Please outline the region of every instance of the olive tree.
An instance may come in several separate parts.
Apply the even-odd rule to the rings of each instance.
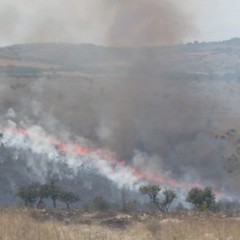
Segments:
[[[150,200],[158,209],[159,210],[164,212],[168,210],[173,201],[177,196],[177,195],[174,191],[170,190],[167,189],[163,191],[162,196],[159,196],[161,189],[159,185],[144,185],[140,187],[139,190],[142,194],[149,195],[147,196],[151,199]]]
[[[168,190],[166,190],[163,192],[164,198],[162,202],[161,203],[161,207],[162,211],[167,212],[169,209],[170,205],[171,205],[175,198],[177,198],[177,194],[172,190],[166,189]]]
[[[215,195],[211,187],[206,187],[203,189],[197,187],[193,187],[188,193],[186,200],[188,202],[192,203],[197,209],[202,210],[206,209],[211,210],[213,209],[216,203],[215,200]]]
[[[37,185],[33,184],[32,185],[26,186],[21,186],[18,190],[16,195],[23,201],[25,206],[27,207],[31,206],[31,207],[36,203],[38,196],[38,189]]]
[[[70,191],[64,191],[62,190],[59,195],[59,200],[65,203],[67,207],[68,211],[70,208],[70,204],[76,202],[80,200],[79,196],[74,193]]]
[[[159,210],[162,210],[159,203],[158,195],[161,189],[159,186],[160,185],[142,185],[144,186],[140,186],[139,191],[143,194],[148,195],[148,198],[149,196],[151,202],[155,205],[156,205]]]
[[[46,184],[46,189],[48,196],[52,201],[54,209],[55,207],[56,209],[57,204],[56,203],[57,199],[59,199],[60,194],[62,190],[57,184],[57,181],[53,179],[51,179],[49,183]]]

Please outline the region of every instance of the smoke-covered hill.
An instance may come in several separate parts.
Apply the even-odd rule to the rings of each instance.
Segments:
[[[110,48],[85,44],[37,44],[17,45],[0,49],[0,120],[3,131],[6,127],[25,129],[36,127],[43,129],[50,135],[68,142],[73,142],[94,148],[107,149],[116,154],[116,159],[120,162],[124,162],[125,170],[134,169],[139,172],[176,181],[185,185],[191,183],[211,185],[220,192],[236,194],[238,189],[239,171],[239,153],[238,149],[240,128],[239,124],[240,82],[240,39],[233,39],[228,41],[211,43],[192,43],[169,47],[135,48]],[[13,199],[14,190],[18,185],[34,181],[44,181],[42,177],[47,175],[51,161],[33,153],[31,149],[27,151],[4,144],[0,149],[1,193],[2,199]],[[86,191],[88,184],[95,191],[105,191],[103,186],[111,185],[107,178],[114,179],[114,172],[106,174],[106,170],[101,184],[99,176],[86,183],[78,178]],[[66,157],[66,171],[70,171]],[[43,165],[36,165],[43,160]],[[98,167],[97,173],[103,171]],[[71,181],[77,180],[73,177]]]

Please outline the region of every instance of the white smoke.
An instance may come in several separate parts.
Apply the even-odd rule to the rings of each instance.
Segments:
[[[116,159],[112,158],[112,153],[105,150],[88,150],[80,145],[72,142],[66,143],[60,141],[53,136],[48,134],[39,126],[32,126],[26,129],[17,128],[16,124],[12,121],[9,121],[7,127],[0,126],[1,131],[3,134],[1,142],[5,147],[12,148],[16,150],[29,151],[37,155],[44,156],[48,160],[52,162],[57,162],[64,161],[73,172],[75,174],[77,174],[79,168],[83,166],[87,169],[91,170],[95,170],[100,174],[115,182],[120,187],[126,184],[133,186],[142,182],[132,171],[130,166],[121,165]],[[27,165],[36,173],[43,171],[47,172],[47,167],[43,160],[37,162],[33,157],[29,157]],[[64,149],[60,149],[62,144]],[[80,142],[83,142],[82,137]],[[75,149],[77,145],[78,150]]]
[[[1,43],[32,42],[88,42],[100,44],[108,44],[109,36],[111,42],[115,44],[117,39],[124,44],[129,36],[129,27],[136,42],[144,40],[143,44],[162,43],[167,43],[161,40],[165,38],[171,39],[175,32],[181,31],[180,35],[185,37],[185,33],[189,31],[189,25],[193,22],[188,20],[183,10],[177,0],[148,0],[128,1],[124,0],[118,1],[114,0],[96,0],[92,1],[86,0],[73,0],[69,1],[57,0],[42,1],[38,0],[25,2],[24,4],[19,0],[2,0],[0,8],[0,21],[4,23],[0,29]],[[139,32],[144,32],[147,34],[139,34]],[[160,41],[159,35],[162,35]],[[161,31],[166,31],[162,34]],[[118,35],[123,32],[124,34]]]
[[[6,116],[7,119],[11,118],[9,119],[13,119],[17,116],[16,115],[15,111],[11,108],[10,107],[7,111],[5,118]]]

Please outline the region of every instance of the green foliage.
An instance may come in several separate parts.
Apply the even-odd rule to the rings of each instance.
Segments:
[[[150,199],[153,203],[157,203],[158,201],[157,197],[159,192],[160,192],[161,188],[160,189],[159,185],[144,185],[140,187],[139,190],[142,194],[148,195]]]
[[[23,201],[25,206],[33,206],[37,200],[38,196],[38,186],[34,184],[33,185],[25,186],[20,187],[18,190],[16,195]]]
[[[49,189],[47,184],[41,185],[39,183],[38,188],[38,195],[39,199],[37,204],[37,208],[41,208],[40,207],[44,202],[43,200],[47,198],[49,198]]]
[[[62,190],[59,195],[59,200],[65,203],[67,207],[68,211],[70,208],[70,204],[76,202],[80,200],[79,196],[70,191],[64,191]]]
[[[103,197],[99,196],[95,197],[97,198],[94,198],[93,202],[92,206],[93,204],[93,208],[94,210],[103,211],[108,211],[110,208],[110,203],[106,201]]]
[[[162,193],[164,198],[163,200],[160,200],[158,196],[158,193],[159,195],[161,188],[160,189],[159,185],[144,185],[139,188],[139,190],[141,193],[149,196],[151,202],[161,211],[168,211],[169,208],[173,201],[177,196],[175,192],[171,190],[166,190]]]
[[[51,178],[50,183],[46,184],[46,187],[45,188],[47,192],[46,192],[48,197],[52,200],[53,204],[53,207],[56,208],[56,202],[59,197],[62,190],[57,184],[57,180],[52,179]]]
[[[193,188],[189,191],[187,196],[186,201],[191,203],[197,207],[199,208],[199,206],[200,208],[203,202],[203,196],[202,192],[203,193],[202,189],[195,187]]]
[[[164,191],[163,194],[165,198],[161,203],[161,207],[164,212],[168,211],[170,206],[174,200],[176,197],[177,199],[177,194],[172,190],[167,189],[167,190]]]
[[[45,198],[49,198],[51,199],[53,203],[53,207],[56,208],[56,204],[57,200],[59,200],[65,203],[66,203],[68,210],[69,208],[71,203],[72,203],[76,202],[80,200],[78,196],[72,192],[70,191],[66,191],[56,183],[59,182],[55,179],[51,179],[48,183],[39,186],[39,196],[40,200],[44,199]]]
[[[214,208],[215,204],[215,196],[213,192],[211,187],[207,187],[203,189],[197,188],[199,187],[193,187],[188,193],[186,200],[187,201],[191,203],[197,208],[200,210],[202,210],[206,209],[211,210]]]
[[[53,207],[56,208],[56,201],[59,200],[65,203],[66,203],[68,210],[69,208],[71,203],[78,201],[79,201],[79,197],[75,194],[72,192],[66,191],[57,185],[57,181],[52,179],[50,182],[42,185],[40,184],[35,184],[27,186],[23,186],[18,190],[17,195],[18,197],[22,199],[26,207],[27,206],[33,206],[37,201],[37,205],[38,209],[41,205],[44,205],[44,199],[51,199],[53,203]]]

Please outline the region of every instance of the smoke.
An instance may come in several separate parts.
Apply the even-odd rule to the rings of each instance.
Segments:
[[[193,90],[194,83],[188,81],[183,78],[178,80],[173,77],[175,72],[177,76],[177,70],[172,63],[169,68],[162,66],[155,53],[149,56],[139,53],[135,60],[130,70],[112,90],[108,100],[111,101],[111,107],[107,108],[103,106],[100,112],[102,121],[97,129],[98,137],[100,132],[101,134],[98,140],[115,151],[119,159],[125,159],[128,163],[145,170],[150,169],[152,173],[166,176],[166,173],[174,179],[190,182],[197,182],[209,185],[214,185],[219,189],[224,188],[227,181],[224,163],[221,156],[225,153],[225,142],[219,139],[215,139],[214,131],[218,131],[217,125],[208,123],[210,117],[214,123],[218,117],[211,114],[211,109],[215,104],[212,99],[208,99],[208,107],[205,106],[205,96],[206,92],[195,93]],[[160,55],[170,62],[174,60],[174,54],[172,50],[167,54]],[[138,154],[139,149],[143,154]],[[151,48],[145,51],[151,51]],[[148,157],[152,155],[157,157]]]
[[[185,69],[187,60],[180,47],[172,46],[162,48],[157,45],[170,45],[184,41],[194,29],[192,21],[175,1],[155,0],[119,0],[115,1],[100,0],[96,3],[79,1],[60,2],[57,9],[53,12],[56,1],[52,1],[48,4],[37,1],[34,8],[31,2],[22,15],[20,10],[12,7],[7,9],[10,27],[4,28],[4,36],[9,39],[18,34],[20,26],[15,23],[21,21],[25,29],[20,35],[20,39],[27,42],[66,41],[100,38],[106,43],[117,48],[106,48],[90,46],[46,45],[41,46],[45,51],[37,50],[37,45],[17,52],[19,59],[28,59],[35,55],[42,60],[47,59],[58,67],[53,69],[62,73],[51,78],[28,79],[20,84],[12,81],[2,80],[5,94],[1,94],[1,111],[6,116],[2,120],[3,125],[12,124],[13,129],[20,125],[29,131],[27,135],[31,140],[31,148],[37,155],[47,151],[49,159],[59,159],[59,154],[50,143],[53,139],[44,135],[56,136],[68,142],[77,141],[88,145],[93,143],[96,147],[109,149],[116,154],[119,161],[123,160],[127,164],[126,168],[117,168],[115,175],[111,166],[97,155],[91,163],[112,180],[120,183],[123,179],[134,184],[139,180],[131,172],[132,167],[141,173],[145,171],[159,176],[150,180],[157,181],[163,177],[173,178],[174,185],[177,181],[190,182],[195,181],[216,185],[220,190],[228,184],[221,156],[225,149],[225,142],[214,137],[219,128],[217,122],[219,118],[218,111],[214,114],[211,110],[219,105],[216,97],[210,97],[204,81],[196,84],[189,76],[192,69]],[[73,169],[79,167],[85,158],[69,154],[66,159]],[[104,29],[99,36],[93,36],[92,32],[87,36],[80,36],[85,33],[84,28],[97,29],[99,25],[104,25]],[[64,75],[71,68],[76,67],[76,72],[81,74],[78,79]],[[22,148],[29,148],[28,143],[23,138],[19,140]],[[15,138],[11,135],[9,146],[16,146],[17,142],[10,144]],[[33,19],[30,25],[24,25],[29,19]],[[228,121],[223,119],[223,125],[227,127]],[[91,9],[92,6],[99,6],[98,10]],[[213,90],[214,85],[206,85]],[[43,135],[44,137],[36,140],[35,138]],[[89,15],[92,21],[89,26]],[[34,159],[29,163],[34,164]]]
[[[30,167],[32,171],[36,176],[35,180],[44,181],[47,177],[49,170],[49,162],[53,163],[54,169],[50,170],[62,178],[67,177],[60,173],[58,164],[64,162],[72,171],[69,177],[73,178],[77,176],[80,168],[83,168],[87,171],[97,171],[101,175],[106,177],[116,183],[120,187],[121,187],[127,184],[132,187],[148,179],[138,177],[141,174],[137,170],[125,165],[124,162],[119,162],[115,157],[113,153],[107,150],[94,148],[89,147],[94,144],[91,144],[86,140],[82,139],[81,144],[77,142],[67,142],[57,139],[53,136],[49,135],[39,126],[32,126],[25,129],[21,128],[17,128],[16,124],[12,121],[8,121],[8,126],[1,127],[1,144],[6,148],[11,148],[20,152],[28,152],[37,155],[34,157],[30,154],[28,154],[27,161],[27,167]],[[167,179],[165,184],[168,184]]]
[[[15,82],[5,83],[5,91],[1,98],[2,105],[1,110],[4,116],[1,121],[3,126],[18,127],[28,129],[28,136],[31,140],[33,152],[37,154],[52,153],[47,158],[54,162],[59,158],[55,148],[50,144],[53,139],[51,135],[70,143],[76,141],[82,146],[109,149],[115,153],[119,162],[124,161],[127,167],[118,169],[112,168],[104,161],[97,160],[92,162],[91,169],[95,168],[106,177],[122,185],[126,183],[134,185],[141,182],[131,171],[132,167],[143,173],[155,176],[148,179],[161,184],[165,182],[157,178],[170,179],[183,183],[182,185],[193,182],[208,185],[213,185],[219,189],[224,189],[229,182],[224,167],[223,156],[227,141],[215,138],[215,132],[219,131],[215,123],[219,118],[218,111],[211,116],[211,110],[214,104],[207,98],[208,107],[205,107],[205,89],[199,92],[192,91],[195,84],[183,79],[175,79],[176,75],[166,68],[164,64],[160,64],[155,53],[152,59],[151,49],[133,51],[133,57],[127,60],[130,66],[124,75],[117,75],[116,79],[112,78],[108,81],[97,78],[90,83],[75,80],[47,79],[42,78],[35,81],[30,81],[22,87],[15,88]],[[36,171],[42,170],[41,182],[47,175],[48,161],[39,160],[30,155],[29,160],[29,166]],[[84,158],[70,154],[62,160],[69,165],[75,176]],[[160,56],[170,62],[175,59],[175,54],[171,49],[170,54],[160,54]],[[29,145],[19,145],[18,149],[29,149]],[[118,56],[111,54],[111,58],[117,58]],[[14,133],[10,140],[16,139]],[[209,115],[212,119],[209,123]],[[13,148],[16,145],[8,145]],[[34,167],[34,161],[38,162]]]
[[[11,0],[9,1],[3,1],[0,8],[0,20],[5,23],[0,31],[0,35],[3,43],[18,43],[41,42],[86,42],[126,46],[152,45],[167,44],[175,43],[183,40],[192,28],[191,23],[184,13],[178,1],[156,0],[138,0],[128,0],[97,0],[93,1],[79,0],[81,1],[73,0],[67,2],[62,0],[53,0],[46,2],[37,0],[33,2],[29,1],[25,4],[18,0]]]
[[[24,4],[18,0],[12,0],[3,2],[0,9],[1,16],[1,20],[5,23],[0,32],[1,34],[2,41],[16,43],[16,40],[21,43],[32,42],[69,42],[90,41],[96,37],[99,42],[101,39],[101,34],[95,34],[93,30],[99,28],[98,22],[96,17],[97,12],[92,11],[93,7],[97,7],[98,5],[94,5],[92,1],[80,1],[72,0],[67,3],[63,0],[59,1],[53,0],[47,2],[43,2],[38,0],[33,2],[29,1]]]
[[[175,1],[157,0],[141,0],[137,1],[131,0],[120,0],[114,1],[108,0],[107,4],[110,8],[112,15],[111,23],[107,38],[109,43],[118,46],[146,46],[165,45],[169,45],[183,41],[190,33],[194,29],[190,20],[183,12],[179,5]]]

